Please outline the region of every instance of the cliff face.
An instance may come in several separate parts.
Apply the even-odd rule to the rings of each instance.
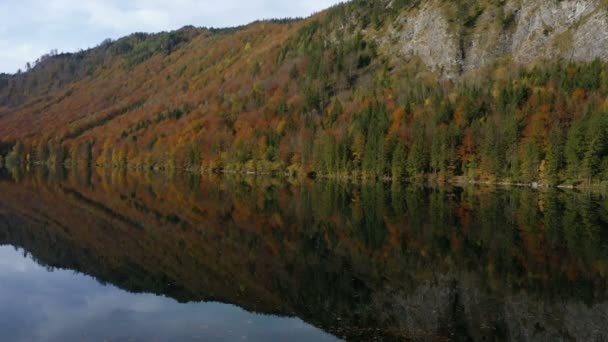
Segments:
[[[608,59],[608,12],[604,1],[596,0],[541,1],[529,0],[510,0],[488,5],[477,2],[468,9],[468,13],[458,13],[463,9],[438,0],[427,2],[400,14],[390,26],[386,35],[376,32],[376,38],[390,53],[405,59],[419,56],[431,70],[442,72],[451,78],[492,64],[503,59],[523,66],[540,59],[549,59],[560,58],[577,61],[589,61],[599,58],[604,60]]]

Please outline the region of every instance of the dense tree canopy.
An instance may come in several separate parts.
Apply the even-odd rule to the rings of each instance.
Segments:
[[[371,1],[357,1],[349,5],[341,5],[305,20],[266,21],[231,30],[196,29],[190,27],[174,32],[155,35],[136,34],[78,54],[49,56],[22,75],[0,78],[0,139],[17,147],[5,161],[117,167],[290,173],[300,175],[405,180],[430,178],[439,181],[458,179],[556,184],[608,182],[608,65],[602,62],[578,63],[555,60],[518,68],[506,61],[453,81],[427,69],[419,60],[396,60],[387,57],[360,26],[373,26],[393,13]],[[464,0],[455,5],[455,24],[464,30],[481,10]],[[416,6],[417,1],[396,1],[392,6],[403,7]],[[353,16],[366,20],[352,21]]]

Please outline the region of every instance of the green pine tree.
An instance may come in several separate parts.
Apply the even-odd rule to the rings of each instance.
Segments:
[[[393,180],[397,180],[401,179],[405,176],[406,172],[406,153],[405,146],[402,142],[398,142],[392,156],[391,173]]]
[[[559,172],[561,171],[563,164],[563,147],[562,134],[559,128],[555,127],[551,132],[546,150],[545,167],[544,173],[545,181],[549,184],[554,185],[559,182]]]

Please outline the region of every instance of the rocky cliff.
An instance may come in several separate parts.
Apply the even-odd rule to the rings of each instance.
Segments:
[[[526,65],[540,59],[550,59],[559,58],[576,61],[589,61],[599,58],[604,60],[608,59],[608,13],[605,1],[597,0],[538,1],[532,0],[513,0],[486,2],[469,0],[468,5],[436,0],[425,2],[404,11],[391,23],[386,32],[381,30],[370,32],[388,52],[403,59],[418,57],[432,70],[442,72],[451,78],[502,61],[507,62],[512,61],[520,65]]]

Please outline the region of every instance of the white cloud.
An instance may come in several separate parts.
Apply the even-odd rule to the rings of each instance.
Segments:
[[[240,25],[259,19],[306,16],[335,4],[340,0],[301,0],[297,1],[271,0],[135,0],[128,1],[118,0],[24,0],[16,1],[0,0],[0,72],[14,72],[19,68],[23,68],[26,62],[35,60],[42,54],[54,49],[61,51],[74,51],[94,46],[106,38],[117,38],[135,32],[156,32],[176,29],[186,25],[222,27]]]
[[[249,341],[285,340],[294,341],[334,341],[338,339],[298,319],[250,313],[232,305],[216,303],[197,303],[181,304],[171,299],[150,294],[131,294],[110,285],[105,286],[88,276],[67,270],[57,270],[49,272],[29,257],[24,257],[22,250],[16,250],[8,246],[0,246],[0,330],[3,341],[69,341],[90,340],[94,341],[117,340],[135,340],[139,341],[158,340],[222,340],[233,341],[247,335]]]

